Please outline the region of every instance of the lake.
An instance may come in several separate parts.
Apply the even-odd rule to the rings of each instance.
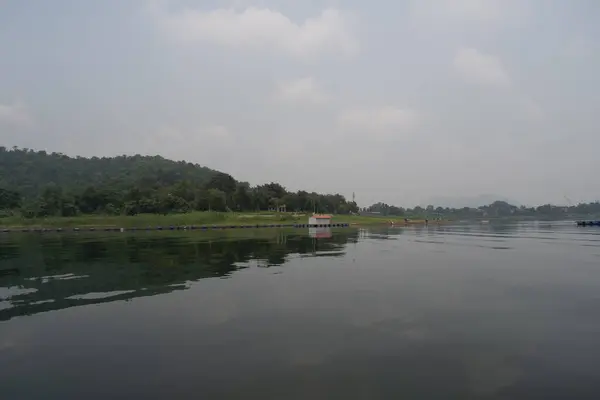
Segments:
[[[0,398],[7,399],[415,399],[600,399],[600,228],[578,228],[569,223],[518,223],[506,225],[463,225],[402,228],[319,230],[237,230],[210,232],[47,234],[0,234]]]

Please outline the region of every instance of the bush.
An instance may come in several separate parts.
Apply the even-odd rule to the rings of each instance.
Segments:
[[[14,213],[10,210],[0,210],[0,218],[6,218],[14,216]]]

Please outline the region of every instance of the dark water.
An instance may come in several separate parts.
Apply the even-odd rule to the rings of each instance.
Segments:
[[[542,224],[503,226],[480,225],[360,231],[351,229],[334,231],[331,237],[314,238],[301,231],[250,231],[182,234],[166,233],[0,236],[0,399],[400,399],[600,399],[600,229]]]

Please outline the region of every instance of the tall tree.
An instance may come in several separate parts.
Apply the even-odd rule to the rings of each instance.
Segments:
[[[19,193],[15,191],[6,189],[0,188],[0,209],[12,209],[20,207],[21,203],[21,197]]]
[[[236,189],[237,182],[233,177],[228,174],[220,172],[213,174],[213,175],[207,183],[206,186],[207,189],[214,189],[219,190],[227,194],[233,194]]]

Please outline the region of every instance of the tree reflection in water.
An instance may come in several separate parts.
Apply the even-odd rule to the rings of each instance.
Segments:
[[[236,271],[253,265],[267,267],[285,264],[287,258],[294,255],[313,256],[324,254],[330,257],[343,255],[345,245],[358,239],[359,232],[349,228],[316,238],[303,232],[271,230],[266,231],[188,234],[168,233],[117,234],[107,236],[89,235],[28,235],[4,236],[0,240],[0,322],[17,316],[28,315],[77,306],[132,299],[137,297],[157,295],[186,289],[189,283],[207,278],[226,277]],[[103,293],[107,296],[97,296]]]

